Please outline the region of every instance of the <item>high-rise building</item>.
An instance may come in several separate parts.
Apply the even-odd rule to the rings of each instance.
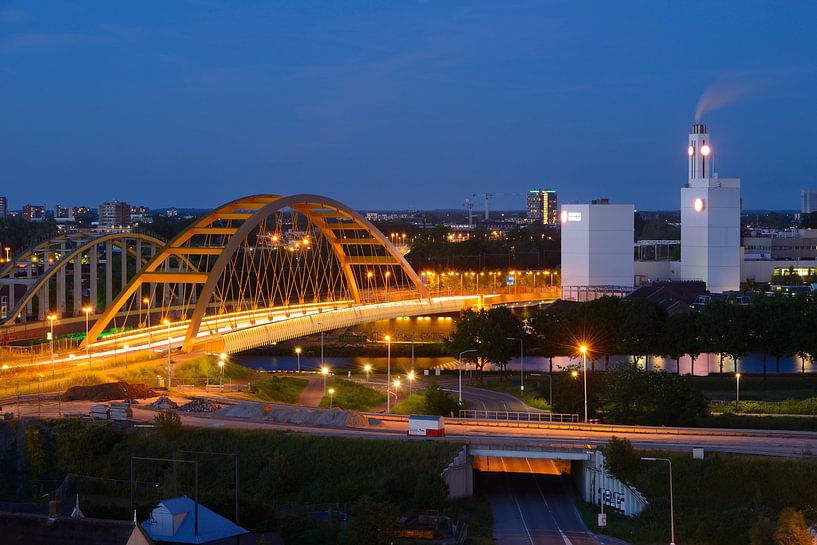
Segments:
[[[533,189],[528,192],[527,197],[527,218],[532,221],[537,222],[541,222],[548,225],[553,225],[557,224],[557,194],[555,190],[549,189]]]
[[[128,203],[122,202],[114,201],[100,204],[98,208],[98,222],[101,227],[114,227],[129,226],[131,223],[131,207]]]
[[[73,208],[67,207],[63,207],[59,204],[54,205],[54,219],[73,219],[74,215],[74,211]]]
[[[4,196],[0,196],[0,218],[4,218],[7,216],[8,212],[8,202],[7,197]]]
[[[801,190],[801,213],[805,214],[809,214],[817,211],[817,190]]]
[[[741,206],[740,191],[740,180],[721,178],[711,171],[714,153],[706,125],[695,122],[689,135],[688,146],[688,182],[681,190],[681,280],[704,280],[709,291],[717,293],[738,290],[740,286],[740,210]]]
[[[37,205],[25,204],[22,208],[22,216],[24,220],[28,221],[37,222],[42,222],[45,218],[45,206]]]

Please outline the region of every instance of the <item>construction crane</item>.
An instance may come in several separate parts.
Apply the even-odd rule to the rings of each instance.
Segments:
[[[525,195],[525,193],[494,193],[484,192],[486,193],[475,194],[471,194],[469,198],[466,199],[465,206],[469,213],[469,226],[472,226],[472,218],[474,205],[478,196],[481,196],[483,200],[484,210],[483,219],[488,222],[489,218],[489,200],[494,197],[499,196],[518,196]]]

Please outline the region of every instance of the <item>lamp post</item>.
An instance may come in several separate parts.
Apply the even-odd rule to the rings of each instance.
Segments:
[[[462,407],[462,355],[466,353],[472,353],[478,351],[475,349],[469,349],[471,350],[466,350],[459,353],[458,359],[459,365],[458,364],[459,377],[458,400],[459,406]]]
[[[148,330],[148,352],[149,352],[148,356],[150,356],[150,352],[152,351],[152,334],[150,320],[151,322],[150,304],[150,300],[147,296],[141,301],[147,305],[146,314],[147,312],[146,318]]]
[[[412,384],[415,379],[415,374],[414,370],[412,370],[407,374],[407,378],[409,385],[409,397],[411,397],[412,393]]]
[[[82,309],[85,314],[86,320],[85,319],[86,325],[86,355],[89,365],[89,369],[91,365],[90,345],[89,332],[89,316],[92,309],[90,306],[87,306],[82,308]]]
[[[335,391],[335,389],[334,388],[330,388],[329,387],[328,392],[330,395],[330,409],[333,408],[333,398]]]
[[[735,374],[736,380],[736,411],[739,412],[740,390],[740,385],[741,373],[737,373]]]
[[[128,368],[128,353],[129,345],[125,344],[127,345],[124,345],[124,361],[126,369]]]
[[[52,371],[52,378],[55,374],[54,367],[54,322],[57,317],[54,313],[48,315],[48,319],[50,323],[50,355]]]
[[[384,338],[387,344],[387,380],[386,384],[387,388],[387,414],[390,413],[390,402],[389,387],[391,382],[390,373],[390,354],[391,338],[388,334]]]
[[[297,358],[297,372],[300,373],[301,371],[300,361],[300,357],[302,350],[300,347],[295,347],[295,351]]]
[[[327,377],[329,373],[329,368],[325,366],[321,366],[321,373],[323,376],[323,385],[324,395],[326,395],[327,389]]]
[[[666,458],[646,457],[642,457],[641,460],[648,461],[664,461],[668,463],[669,467],[669,485],[670,507],[671,536],[671,545],[675,545],[675,536],[674,531],[675,527],[674,520],[673,492],[672,479],[672,469],[671,460]]]
[[[166,369],[167,376],[167,387],[169,393],[171,386],[171,334],[170,329],[171,323],[169,319],[164,319],[163,322],[167,327],[167,345],[167,371]]]
[[[386,270],[385,275],[385,302],[388,302],[389,280],[389,276],[390,278],[391,272]]]
[[[587,363],[586,365],[587,346],[583,344],[579,347],[582,354],[583,362],[583,371],[584,393],[584,422],[587,423],[589,422],[588,415],[588,409],[587,386]]]
[[[366,374],[366,380],[367,384],[369,382],[369,378],[372,368],[373,367],[369,364],[365,364],[364,366],[364,370]]]
[[[219,385],[223,388],[224,370],[225,365],[226,361],[226,357],[227,357],[225,353],[220,353],[219,358],[218,365],[220,373],[220,381]]]
[[[524,345],[523,338],[519,337],[519,338],[510,337],[505,340],[513,341],[518,340],[520,343],[520,391],[524,397]]]

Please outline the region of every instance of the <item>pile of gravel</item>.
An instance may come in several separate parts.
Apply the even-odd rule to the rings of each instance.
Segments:
[[[213,413],[219,410],[222,406],[217,403],[209,399],[203,398],[194,398],[192,401],[179,407],[179,410],[187,412],[209,413]]]
[[[162,396],[148,406],[153,409],[162,410],[174,409],[178,408],[178,404],[173,401],[165,396]]]

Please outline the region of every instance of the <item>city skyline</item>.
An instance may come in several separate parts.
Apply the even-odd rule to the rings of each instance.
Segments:
[[[762,2],[744,3],[738,13],[726,5],[634,3],[631,10],[595,1],[591,9],[564,3],[454,6],[425,2],[397,6],[360,4],[332,7],[202,4],[155,5],[153,10],[95,4],[82,10],[70,5],[40,6],[10,3],[0,11],[3,86],[0,95],[7,105],[0,176],[13,209],[28,201],[32,186],[51,203],[97,203],[115,199],[155,206],[211,208],[233,194],[305,192],[338,196],[358,209],[460,209],[470,194],[488,192],[524,193],[533,187],[554,187],[564,204],[602,197],[648,210],[676,208],[678,188],[684,183],[685,138],[700,98],[711,106],[701,119],[713,128],[721,175],[744,178],[744,208],[798,209],[800,191],[817,185],[817,160],[808,144],[817,140],[817,128],[803,121],[817,113],[817,68],[814,64],[817,5],[768,10]],[[496,208],[509,209],[497,198]]]

